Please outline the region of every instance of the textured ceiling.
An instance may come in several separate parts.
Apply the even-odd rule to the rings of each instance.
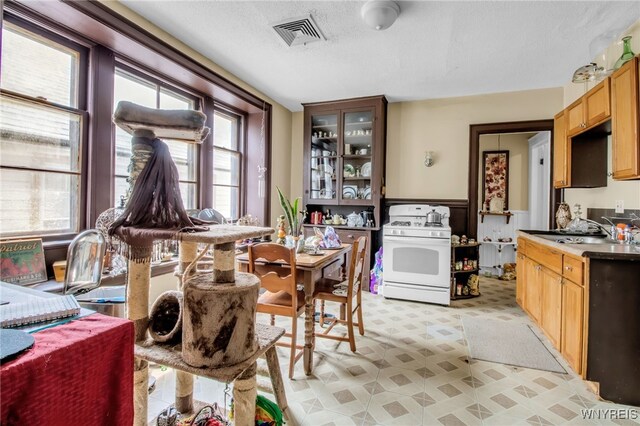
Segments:
[[[382,94],[392,102],[408,100],[427,99],[563,86],[569,81],[575,69],[587,63],[640,17],[640,2],[557,1],[459,2],[398,2],[401,10],[398,20],[386,31],[377,32],[366,27],[360,17],[360,9],[364,2],[348,1],[155,1],[123,0],[123,4],[235,75],[293,111],[302,110],[301,103]],[[288,48],[271,28],[272,24],[311,13],[327,40]]]

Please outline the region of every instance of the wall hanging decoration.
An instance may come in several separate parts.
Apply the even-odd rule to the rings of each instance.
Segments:
[[[508,209],[508,176],[509,150],[500,150],[496,151],[483,151],[484,162],[483,175],[483,206],[485,211],[503,211]]]

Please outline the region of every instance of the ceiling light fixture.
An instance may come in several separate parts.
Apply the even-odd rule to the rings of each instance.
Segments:
[[[364,22],[370,27],[378,31],[387,29],[393,24],[399,15],[400,9],[396,2],[388,0],[370,0],[361,7],[361,16]]]

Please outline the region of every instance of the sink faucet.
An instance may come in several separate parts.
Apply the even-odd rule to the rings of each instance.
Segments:
[[[605,232],[609,237],[609,238],[613,239],[613,235],[611,231],[607,229],[606,228],[605,226],[600,223],[597,222],[589,219],[580,219],[585,221],[587,221],[586,222],[594,225],[598,227],[597,228]],[[609,222],[614,226],[616,226],[607,219],[605,219]]]
[[[600,218],[604,220],[612,226],[616,226],[610,219],[604,216],[603,216]]]

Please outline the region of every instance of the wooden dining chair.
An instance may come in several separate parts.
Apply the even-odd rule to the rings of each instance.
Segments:
[[[318,337],[350,342],[351,351],[355,352],[356,348],[354,332],[354,326],[358,327],[360,335],[364,335],[364,330],[361,295],[361,291],[364,273],[366,246],[367,242],[366,237],[362,236],[353,243],[351,260],[347,280],[342,282],[337,280],[323,278],[315,284],[314,299],[321,301],[320,321],[321,327],[324,323],[324,301],[336,302],[341,304],[341,312],[343,308],[346,313],[346,319],[340,319],[337,317],[330,319],[328,327],[322,332],[314,334]],[[329,334],[334,326],[339,323],[347,325],[348,333],[347,337]],[[357,322],[353,322],[353,315],[357,313]],[[341,287],[345,294],[339,294]]]
[[[278,341],[277,345],[290,348],[289,378],[292,379],[295,364],[302,355],[304,346],[296,344],[297,336],[297,319],[305,310],[304,292],[297,290],[296,275],[296,257],[295,250],[287,248],[281,245],[272,243],[248,245],[249,271],[259,277],[261,281],[261,287],[267,291],[258,297],[257,312],[265,313],[271,315],[271,325],[274,325],[276,315],[292,318],[291,332],[284,335],[290,339],[290,343]],[[274,263],[282,260],[288,264],[283,265]]]

